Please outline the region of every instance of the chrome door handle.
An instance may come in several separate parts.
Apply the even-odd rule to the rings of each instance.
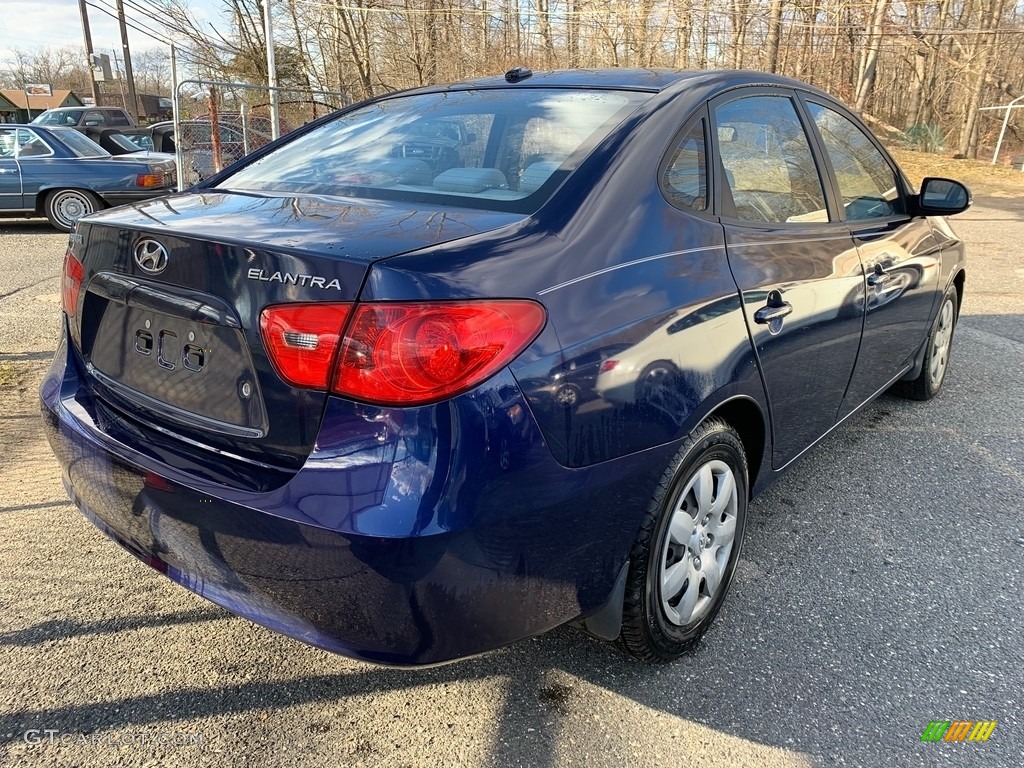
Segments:
[[[781,293],[777,290],[771,290],[768,295],[766,306],[762,307],[754,313],[754,321],[760,324],[768,324],[776,320],[779,320],[793,312],[792,305],[783,300]]]

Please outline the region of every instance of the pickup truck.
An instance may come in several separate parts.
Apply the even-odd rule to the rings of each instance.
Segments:
[[[117,107],[65,107],[49,109],[30,121],[34,124],[49,126],[71,126],[82,130],[86,128],[116,128],[135,127],[136,124],[124,109]]]

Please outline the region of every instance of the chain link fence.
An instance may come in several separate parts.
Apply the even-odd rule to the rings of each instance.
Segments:
[[[177,156],[179,191],[213,175],[248,154],[273,140],[274,126],[269,88],[247,84],[207,80],[185,80],[178,85],[175,95],[174,119],[171,124],[152,125],[153,150],[174,152]],[[312,120],[341,108],[349,102],[346,94],[308,89],[276,88],[279,103],[277,131],[282,135]]]

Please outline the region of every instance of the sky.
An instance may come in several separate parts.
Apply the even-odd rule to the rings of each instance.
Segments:
[[[85,50],[78,0],[0,0],[0,67],[6,68],[13,58],[11,49],[33,52],[41,48],[75,46]],[[111,55],[111,49],[116,49],[120,58],[121,52],[120,37],[116,20],[91,6],[87,6],[94,51]],[[190,0],[189,5],[199,19],[218,19],[218,0]],[[129,45],[133,51],[167,46],[129,28]],[[125,9],[127,20],[137,19],[146,26],[164,31],[153,22],[126,4]],[[115,0],[88,0],[92,4],[114,8]],[[150,4],[144,0],[140,4],[146,7]]]

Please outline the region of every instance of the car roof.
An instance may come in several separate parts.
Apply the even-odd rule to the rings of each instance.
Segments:
[[[449,90],[495,87],[521,88],[528,87],[565,87],[627,89],[654,92],[679,89],[691,85],[711,86],[722,91],[745,85],[758,85],[792,87],[827,95],[823,92],[805,83],[785,77],[763,72],[744,70],[676,70],[664,68],[636,69],[620,68],[604,69],[585,69],[538,71],[515,83],[509,83],[503,74],[454,83],[442,88]]]
[[[55,107],[49,108],[43,111],[72,111],[95,110],[111,110],[124,111],[122,107],[108,106],[83,106],[71,105],[69,106]]]
[[[72,126],[48,125],[44,125],[32,123],[0,123],[0,129],[15,128],[22,128],[37,131],[49,132],[64,131],[76,131],[76,128]]]

